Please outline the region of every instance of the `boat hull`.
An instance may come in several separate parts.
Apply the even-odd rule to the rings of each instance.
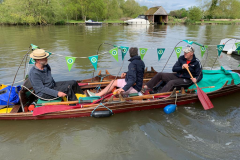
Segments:
[[[14,113],[0,114],[0,119],[5,120],[32,120],[51,119],[70,118],[87,117],[91,116],[92,111],[96,108],[97,104],[93,105],[93,106],[85,108],[80,105],[79,104],[79,108],[75,109],[71,109],[69,110],[51,113],[46,114],[38,116],[33,116],[33,112],[21,113]],[[161,99],[150,100],[136,101],[118,102],[110,103],[106,103],[105,106],[112,110],[114,114],[123,113],[125,112],[136,111],[152,109],[163,108],[167,105],[170,104],[174,104],[175,102],[176,97],[174,95]],[[207,95],[208,95],[210,99],[219,97],[231,94],[240,91],[240,85],[227,85],[216,91],[208,93]],[[179,107],[188,104],[194,103],[199,101],[197,94],[191,93],[192,94],[178,95],[177,98],[177,104]],[[96,110],[106,110],[105,108],[101,107],[100,109],[100,107]]]
[[[101,26],[102,24],[102,22],[85,22],[85,25],[90,26]]]

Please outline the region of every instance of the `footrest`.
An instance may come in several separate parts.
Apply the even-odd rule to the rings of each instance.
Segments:
[[[90,101],[90,103],[94,101],[95,100],[97,100],[101,98],[100,96],[93,96],[91,97],[79,97],[79,103],[89,103]]]
[[[131,97],[138,96],[140,95],[137,93],[132,93],[127,96]]]

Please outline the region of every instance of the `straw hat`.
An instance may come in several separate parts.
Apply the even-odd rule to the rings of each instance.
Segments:
[[[30,55],[31,58],[36,59],[41,59],[45,58],[49,56],[49,52],[48,54],[45,50],[41,49],[35,49]]]

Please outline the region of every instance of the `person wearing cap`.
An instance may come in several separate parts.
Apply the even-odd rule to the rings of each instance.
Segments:
[[[42,98],[47,99],[52,99],[58,97],[63,97],[68,96],[68,100],[71,101],[77,100],[75,93],[78,93],[83,94],[83,92],[79,86],[76,81],[72,80],[71,81],[67,81],[55,82],[52,76],[50,67],[48,64],[48,59],[49,53],[42,49],[35,49],[29,56],[35,60],[35,64],[31,69],[29,73],[29,78],[34,90],[36,95]]]
[[[160,72],[155,75],[150,81],[148,81],[144,87],[144,89],[153,89],[159,82],[165,84],[160,90],[159,93],[168,92],[172,90],[176,87],[178,88],[182,87],[187,88],[193,84],[193,83],[198,82],[202,79],[203,75],[202,74],[202,69],[201,62],[196,57],[194,53],[194,51],[195,51],[193,47],[188,45],[183,51],[184,51],[184,55],[180,56],[175,64],[172,69],[173,73],[164,73]],[[186,68],[190,68],[189,69],[192,74],[194,78],[191,78]]]

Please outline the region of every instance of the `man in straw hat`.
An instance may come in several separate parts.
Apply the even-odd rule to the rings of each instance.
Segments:
[[[160,92],[158,93],[168,92],[172,90],[176,87],[179,89],[181,87],[187,88],[193,84],[193,83],[198,82],[202,79],[203,75],[202,74],[202,67],[200,62],[195,56],[194,51],[195,51],[193,47],[189,45],[182,51],[184,51],[184,55],[180,56],[175,64],[172,69],[173,72],[176,72],[174,73],[164,73],[160,72],[157,74],[148,82],[145,84],[144,89],[154,89],[156,90],[152,92]],[[188,67],[194,78],[191,78],[187,70],[185,69]],[[159,84],[157,89],[156,89],[155,85]]]
[[[31,69],[29,73],[29,78],[35,92],[39,97],[46,99],[51,99],[57,97],[63,97],[68,96],[68,100],[71,101],[77,100],[75,93],[78,93],[83,94],[83,92],[79,86],[76,81],[72,80],[71,81],[67,81],[55,82],[51,74],[51,69],[49,65],[48,64],[48,59],[49,53],[42,49],[35,49],[29,56],[35,60],[35,64]]]

